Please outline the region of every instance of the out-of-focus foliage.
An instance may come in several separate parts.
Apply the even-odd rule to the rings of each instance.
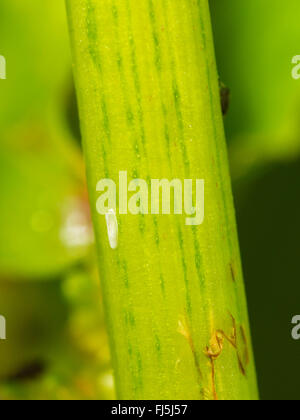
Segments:
[[[299,399],[300,380],[299,369],[299,345],[291,339],[291,318],[299,312],[300,279],[299,260],[300,166],[300,82],[292,78],[292,58],[300,53],[300,35],[299,26],[300,4],[299,0],[252,0],[248,1],[228,0],[210,0],[213,20],[220,77],[231,88],[231,106],[226,121],[227,137],[231,152],[232,172],[236,181],[234,185],[242,252],[260,391],[263,399]]]
[[[299,17],[300,5],[298,0],[290,0],[286,3],[282,0],[252,0],[247,2],[232,0],[210,0],[216,43],[217,58],[221,79],[231,88],[231,108],[226,123],[228,139],[231,143],[233,170],[234,175],[239,176],[258,166],[279,159],[290,157],[300,152],[300,126],[299,122],[300,114],[300,85],[292,77],[292,58],[299,53],[300,36],[299,29]]]
[[[83,167],[79,152],[73,144],[71,136],[67,129],[65,110],[70,85],[70,60],[63,2],[51,1],[2,1],[0,7],[0,25],[1,53],[5,55],[7,62],[7,80],[1,82],[0,121],[1,148],[0,161],[0,185],[1,189],[0,222],[1,235],[0,248],[0,265],[5,272],[12,272],[21,277],[25,275],[36,276],[56,273],[70,264],[83,253],[83,249],[73,246],[69,246],[72,241],[68,236],[72,228],[72,216],[74,229],[80,229],[80,222],[84,223],[85,214],[76,218],[74,211],[80,212],[82,207],[80,200],[83,195]],[[70,202],[76,199],[75,211]],[[88,231],[84,239],[88,240]]]
[[[113,399],[113,378],[110,365],[110,357],[104,324],[98,278],[93,269],[83,266],[73,270],[63,279],[46,283],[23,283],[2,285],[3,294],[7,303],[3,304],[4,299],[0,299],[0,305],[7,315],[10,327],[10,336],[7,347],[0,345],[0,360],[6,362],[2,364],[0,371],[2,382],[0,389],[0,399],[45,399],[58,400],[65,399],[69,400],[80,399]],[[22,314],[23,320],[19,322]]]
[[[1,82],[0,123],[0,314],[7,318],[7,341],[0,343],[0,399],[80,399],[111,398],[113,394],[112,374],[103,318],[99,281],[94,269],[93,256],[93,236],[88,206],[83,162],[78,140],[78,125],[72,85],[71,66],[64,3],[60,0],[2,0],[0,6],[0,54],[5,56],[7,63],[7,80]]]

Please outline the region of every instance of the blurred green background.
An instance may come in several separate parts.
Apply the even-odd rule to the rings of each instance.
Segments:
[[[88,206],[76,103],[73,82],[65,12],[63,0],[0,0],[0,53],[7,59],[7,80],[0,82],[0,312],[8,321],[8,340],[0,342],[0,399],[114,399],[113,379],[103,316],[101,292],[95,264],[94,241]],[[300,312],[299,224],[300,204],[299,186],[300,172],[300,81],[292,80],[292,57],[300,53],[300,0],[252,0],[248,2],[235,0],[210,0],[220,79],[231,89],[231,105],[225,119],[246,283],[261,397],[265,399],[300,399],[299,343],[291,340],[291,318]]]

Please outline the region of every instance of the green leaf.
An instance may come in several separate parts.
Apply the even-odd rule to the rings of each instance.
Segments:
[[[33,0],[14,2],[3,0],[0,6],[0,25],[1,53],[5,56],[7,63],[7,80],[0,80],[1,97],[0,104],[0,189],[1,193],[0,210],[0,271],[8,276],[21,278],[36,277],[49,278],[85,256],[91,237],[91,229],[85,195],[84,174],[81,154],[70,133],[67,122],[67,97],[71,83],[71,66],[64,4],[59,0],[47,0],[40,2]]]

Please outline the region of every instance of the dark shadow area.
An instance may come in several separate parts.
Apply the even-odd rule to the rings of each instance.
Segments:
[[[77,143],[80,147],[82,146],[79,115],[78,110],[78,105],[75,88],[74,83],[72,77],[72,82],[69,87],[67,92],[66,107],[65,111],[66,113],[66,118],[70,131]]]
[[[299,374],[300,350],[300,342],[293,341],[291,335],[292,326],[291,321],[293,316],[300,314],[300,225],[299,221],[300,209],[300,190],[299,186],[300,172],[300,160],[284,164],[278,164],[267,169],[264,174],[249,187],[247,192],[239,190],[235,191],[240,238],[251,322],[261,398],[265,400],[298,400],[300,393],[300,378]]]

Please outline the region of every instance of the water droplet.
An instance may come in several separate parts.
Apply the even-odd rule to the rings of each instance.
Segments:
[[[116,249],[118,245],[118,223],[115,210],[111,209],[105,214],[106,220],[108,233],[108,237],[111,249]]]

